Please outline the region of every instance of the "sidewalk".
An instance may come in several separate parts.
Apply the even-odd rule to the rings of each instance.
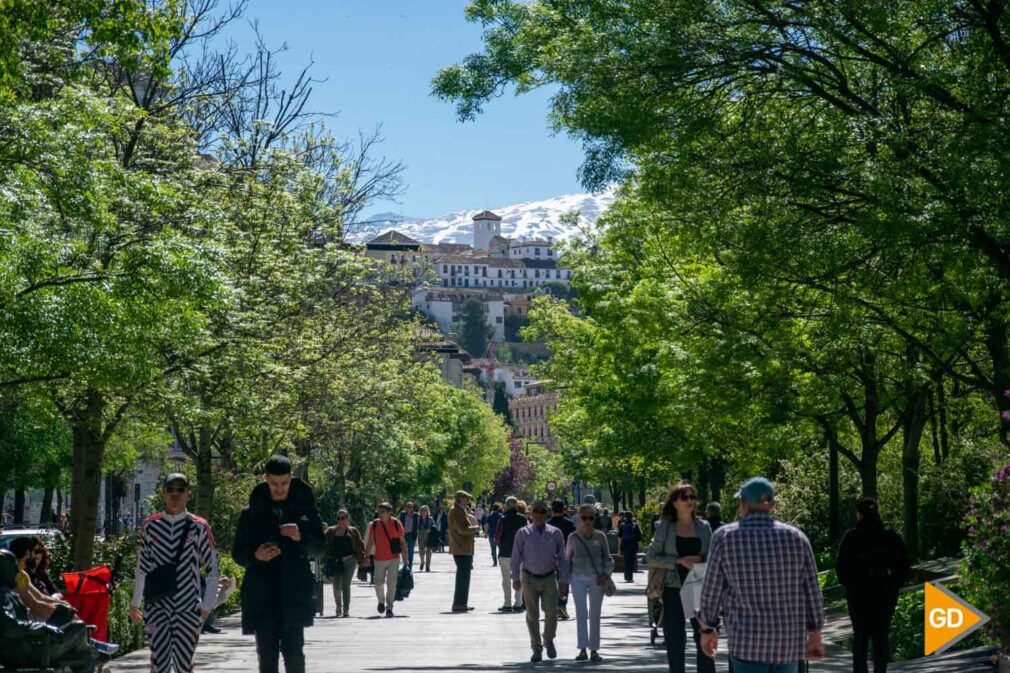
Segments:
[[[467,614],[450,613],[455,568],[449,554],[434,554],[432,573],[417,573],[415,589],[407,600],[396,604],[396,619],[379,617],[372,587],[355,581],[352,590],[351,619],[332,619],[333,605],[329,584],[326,588],[326,618],[317,619],[315,626],[306,630],[307,672],[312,673],[351,672],[355,671],[422,672],[529,670],[575,671],[589,669],[602,672],[628,671],[658,673],[667,671],[661,631],[656,646],[651,646],[644,594],[645,574],[640,572],[632,585],[615,576],[619,594],[604,601],[601,654],[605,660],[598,664],[575,662],[576,629],[573,620],[559,622],[557,645],[559,659],[538,664],[529,663],[530,650],[524,615],[496,612],[503,600],[499,569],[492,567],[486,538],[478,539],[469,603],[477,609]],[[202,673],[258,670],[254,639],[242,636],[237,615],[218,621],[225,634],[203,636],[197,651],[196,670]],[[890,670],[899,673],[992,673],[993,669],[982,666],[979,653],[959,654],[893,665]],[[811,665],[811,672],[852,672],[850,655],[838,647],[829,647],[827,660]],[[146,648],[118,659],[106,669],[115,673],[139,673],[150,669]],[[717,660],[717,672],[728,670],[723,651]],[[695,672],[694,657],[689,650],[687,671]],[[574,605],[568,607],[574,618]]]

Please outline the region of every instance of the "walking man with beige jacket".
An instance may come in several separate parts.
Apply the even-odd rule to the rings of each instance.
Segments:
[[[473,567],[474,539],[479,531],[479,525],[476,519],[466,511],[472,497],[467,491],[459,490],[455,495],[454,505],[448,515],[449,548],[456,565],[455,590],[452,608],[452,612],[466,612],[474,608],[467,606],[471,572]]]

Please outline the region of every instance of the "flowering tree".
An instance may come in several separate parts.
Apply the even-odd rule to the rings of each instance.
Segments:
[[[517,436],[513,436],[510,442],[510,456],[509,465],[494,478],[494,494],[496,499],[502,499],[510,495],[524,496],[536,477],[536,469],[525,448],[523,440]]]
[[[1010,553],[1010,463],[998,467],[988,484],[973,489],[970,509],[964,522],[967,531],[962,568],[964,580],[973,604],[992,618],[986,628],[989,637],[998,642],[1003,653],[1010,653],[1010,602],[1007,598],[1006,589],[1010,584],[1010,568],[1007,564]]]

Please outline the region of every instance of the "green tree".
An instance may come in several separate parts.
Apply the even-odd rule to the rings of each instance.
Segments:
[[[461,345],[474,357],[483,357],[489,342],[494,334],[494,328],[488,324],[488,314],[483,302],[471,297],[465,301],[460,308],[458,326],[458,337]]]

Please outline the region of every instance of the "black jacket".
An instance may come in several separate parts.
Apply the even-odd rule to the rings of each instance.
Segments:
[[[499,525],[502,529],[502,534],[498,552],[499,557],[510,558],[516,533],[527,524],[526,518],[515,509],[507,509]]]
[[[246,570],[241,593],[243,634],[256,633],[262,613],[280,609],[284,625],[312,626],[314,613],[313,589],[315,581],[309,563],[310,557],[318,558],[324,550],[324,531],[311,488],[302,480],[293,478],[286,502],[276,504],[271,498],[269,485],[264,482],[253,488],[248,507],[241,512],[232,549],[233,559]],[[282,554],[268,562],[257,561],[254,556],[258,546],[270,542],[278,544]],[[301,542],[296,542],[280,535],[280,524],[297,523],[301,534]]]
[[[889,621],[894,612],[900,587],[908,577],[910,565],[903,541],[898,534],[879,523],[859,522],[857,526],[846,533],[842,539],[836,564],[836,572],[840,583],[845,586],[849,605],[849,613],[854,625],[871,627],[870,621],[885,617]]]
[[[415,510],[412,515],[413,523],[412,532],[415,536],[418,534],[419,524],[420,517],[418,512]],[[406,519],[407,515],[405,510],[399,513],[398,517],[402,525],[406,526]]]
[[[547,523],[560,529],[564,536],[566,543],[570,534],[575,531],[576,528],[574,524],[569,518],[562,514],[555,514],[552,518],[548,519]]]

